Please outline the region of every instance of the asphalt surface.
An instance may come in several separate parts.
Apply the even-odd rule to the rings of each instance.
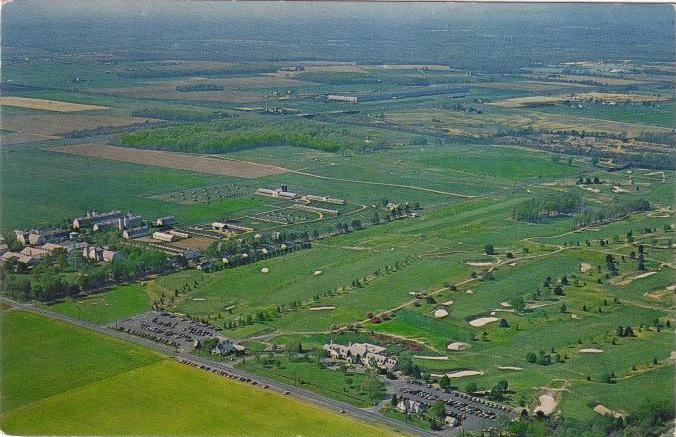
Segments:
[[[188,354],[178,352],[175,348],[110,328],[43,309],[31,304],[20,303],[6,298],[0,298],[1,301],[15,308],[60,321],[143,346],[161,353],[187,365],[195,365],[205,371],[220,372],[250,381],[256,381],[257,386],[267,385],[269,390],[284,393],[288,392],[288,396],[332,411],[350,416],[361,421],[376,425],[384,425],[395,430],[409,434],[427,437],[436,437],[456,432],[456,430],[449,430],[442,432],[432,432],[419,429],[399,420],[393,419],[378,413],[362,409],[321,395],[238,369],[226,363],[217,362]]]

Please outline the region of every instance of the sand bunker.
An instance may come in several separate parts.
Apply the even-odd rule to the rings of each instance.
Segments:
[[[650,272],[648,272],[634,276],[633,280],[641,279],[652,276],[653,275],[657,273],[658,272],[652,271]]]
[[[446,356],[423,356],[415,355],[414,358],[426,360],[448,360],[448,357]]]
[[[465,350],[469,348],[470,346],[469,344],[462,342],[453,342],[449,344],[448,344],[447,348],[448,350],[457,351]]]
[[[466,263],[468,264],[467,265],[475,267],[486,267],[494,265],[495,264],[491,262],[477,261],[470,261]]]
[[[452,373],[447,373],[448,378],[459,378],[473,376],[482,375],[485,373],[481,371],[469,370],[463,370],[465,371],[460,371]]]
[[[557,405],[557,401],[553,396],[546,394],[539,396],[539,405],[535,408],[534,412],[536,413],[540,411],[545,415],[549,415],[553,413]]]
[[[594,406],[594,411],[602,415],[606,416],[610,416],[616,418],[622,418],[625,416],[624,415],[615,411],[609,409],[605,406],[601,404],[598,404],[595,408]]]
[[[477,319],[476,319],[469,322],[470,325],[474,327],[482,327],[490,323],[492,323],[498,321],[499,319],[495,317],[482,317]]]
[[[194,298],[191,300],[196,301],[206,301],[206,299],[204,298]]]
[[[440,305],[449,306],[451,305],[455,302],[452,300],[448,300],[450,301],[444,302]]]
[[[497,369],[501,370],[520,371],[524,370],[524,369],[520,367],[508,366],[498,366]]]
[[[579,267],[580,271],[580,272],[585,273],[591,270],[592,269],[592,265],[588,263],[581,263]]]
[[[261,269],[261,273],[269,273],[270,269],[266,267],[265,267]]]
[[[469,289],[467,291],[466,289],[466,294],[472,294],[474,293],[473,290]]]
[[[314,311],[329,310],[335,310],[336,308],[336,306],[329,305],[331,306],[323,306],[313,307],[309,308],[310,311]]]
[[[615,193],[628,193],[631,191],[622,188],[618,186],[613,186],[611,190]]]
[[[574,319],[579,320],[580,318],[579,316],[575,314],[571,314],[571,318]]]
[[[317,270],[315,271],[314,271],[313,275],[316,276],[321,275],[323,272],[321,270]]]
[[[501,307],[506,308],[510,308],[513,306],[510,303],[506,302],[501,302],[500,305]]]
[[[594,348],[586,348],[584,349],[580,349],[579,352],[582,353],[591,353],[596,354],[605,352],[603,350]]]
[[[433,312],[433,316],[436,318],[444,318],[448,316],[448,311],[444,309],[438,309]]]

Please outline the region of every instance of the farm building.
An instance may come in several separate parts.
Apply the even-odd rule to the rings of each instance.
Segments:
[[[315,201],[329,203],[337,204],[341,205],[345,204],[345,200],[343,199],[334,198],[326,196],[321,196],[309,194],[308,195],[304,195],[301,199],[307,201]]]
[[[188,233],[175,230],[169,230],[165,232],[172,235],[173,235],[179,239],[186,239],[190,237],[190,234]]]
[[[330,215],[335,216],[339,215],[341,213],[339,211],[330,209],[301,204],[296,204],[298,205],[294,205],[295,208],[311,212]]]
[[[327,100],[329,101],[333,101],[349,103],[358,103],[358,98],[357,96],[335,95],[327,95]]]
[[[142,237],[147,236],[152,234],[152,230],[147,226],[139,227],[123,231],[123,238],[128,239],[133,239]]]
[[[178,236],[171,233],[165,232],[154,232],[152,236],[153,239],[166,242],[171,242],[176,241],[180,239]]]
[[[166,217],[161,217],[157,219],[156,218],[155,224],[156,226],[161,227],[172,226],[176,224],[176,220],[174,216],[164,216]]]
[[[255,193],[262,196],[268,197],[290,199],[294,199],[298,196],[297,193],[286,191],[285,187],[277,189],[271,189],[261,188],[257,189]]]
[[[253,228],[241,226],[229,223],[221,222],[212,222],[212,229],[217,231],[224,232],[229,231],[234,232],[232,231],[239,232],[249,232],[253,231]]]

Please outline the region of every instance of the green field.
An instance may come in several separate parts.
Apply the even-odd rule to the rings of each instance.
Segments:
[[[155,363],[161,360],[159,356],[145,349],[37,316],[27,313],[9,310],[1,312],[2,332],[2,403],[2,409],[6,412],[65,392],[69,392],[128,371]],[[17,428],[16,433],[23,433]]]
[[[123,286],[119,286],[111,290],[96,294],[84,299],[74,300],[70,300],[47,307],[47,309],[67,315],[76,318],[85,320],[99,324],[105,324],[137,314],[151,309],[151,302],[149,297],[145,291],[143,285],[137,283]]]
[[[3,431],[11,434],[30,435],[88,435],[97,434],[120,435],[278,435],[339,436],[356,432],[363,436],[396,435],[391,431],[363,424],[304,403],[179,364],[138,347],[26,313],[5,310],[2,314],[2,414],[0,421]]]
[[[0,219],[4,231],[19,227],[59,224],[93,209],[103,210],[116,208],[144,214],[150,219],[169,214],[174,214],[185,223],[212,221],[229,214],[236,214],[245,210],[255,210],[264,204],[260,199],[245,197],[195,205],[183,205],[151,199],[144,196],[184,189],[212,185],[237,180],[182,171],[168,171],[162,168],[102,160],[33,149],[3,150],[0,154],[0,165],[3,169],[0,187],[3,204]],[[38,198],[42,200],[36,203],[31,200]]]

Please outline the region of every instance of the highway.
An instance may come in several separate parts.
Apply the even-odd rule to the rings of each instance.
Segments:
[[[110,328],[43,309],[32,304],[20,303],[10,299],[0,297],[0,302],[4,302],[14,308],[37,314],[49,318],[90,330],[149,348],[167,356],[172,357],[187,365],[192,363],[198,367],[203,366],[205,371],[220,371],[237,377],[256,381],[258,386],[268,385],[268,390],[285,393],[299,400],[339,413],[348,415],[358,420],[376,425],[384,425],[395,430],[408,434],[429,437],[440,437],[454,432],[456,430],[449,430],[442,432],[432,432],[419,429],[401,421],[339,401],[293,386],[239,369],[230,364],[210,360],[188,354],[178,352],[175,348],[147,339]]]

